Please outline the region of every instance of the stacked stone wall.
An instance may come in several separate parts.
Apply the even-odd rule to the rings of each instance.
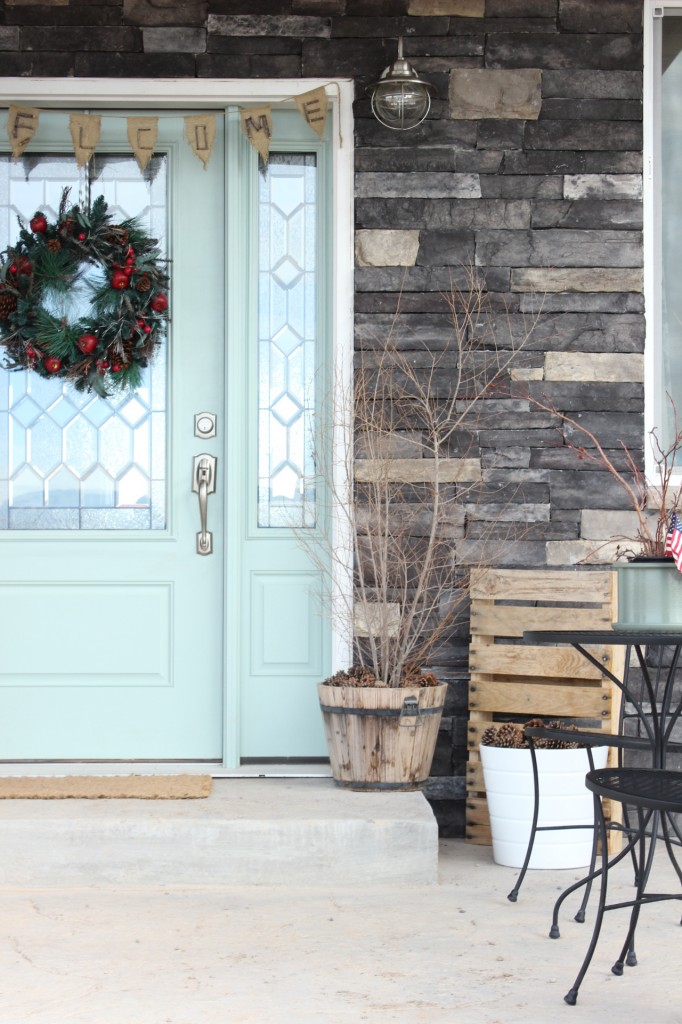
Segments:
[[[445,295],[467,265],[474,266],[484,282],[500,339],[521,337],[533,323],[517,376],[594,430],[610,448],[626,442],[641,460],[643,443],[642,148],[642,0],[318,0],[5,0],[0,11],[0,74],[10,76],[278,78],[351,77],[356,80],[356,328],[359,347],[385,333],[399,306],[401,332],[417,349],[440,344],[449,328]],[[503,557],[508,565],[572,565],[623,527],[624,498],[609,476],[559,444],[552,420],[518,397],[489,402],[475,439],[488,493],[477,514],[507,521],[516,538]],[[438,671],[452,685],[429,793],[446,834],[462,834],[466,747],[467,629],[464,623],[442,650]],[[397,36],[403,35],[406,56],[437,88],[437,98],[427,122],[403,134],[383,128],[372,118],[365,87],[395,58]],[[467,539],[475,545],[478,527],[474,516]]]

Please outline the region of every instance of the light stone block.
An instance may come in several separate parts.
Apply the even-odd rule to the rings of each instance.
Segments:
[[[590,198],[609,199],[627,199],[642,200],[642,176],[638,174],[582,174],[572,175],[564,175],[564,199],[586,199]]]
[[[481,480],[481,467],[479,459],[447,459],[439,461],[437,473],[435,459],[395,459],[390,461],[378,460],[356,460],[355,465],[355,477],[358,482],[377,482],[384,480],[394,483],[431,483],[476,482]]]
[[[358,266],[367,267],[396,266],[415,266],[419,247],[419,230],[361,230],[356,233],[355,248],[356,262]]]
[[[619,553],[619,543],[611,541],[600,545],[598,541],[577,540],[575,541],[548,541],[546,545],[546,561],[548,566],[566,566],[578,564],[606,564],[611,565]]]
[[[614,540],[621,543],[623,538],[631,538],[636,536],[638,520],[636,515],[633,511],[600,509],[586,509],[581,512],[580,529],[581,536],[584,540],[597,541]]]
[[[541,89],[541,70],[532,68],[507,70],[485,69],[456,69],[450,73],[449,102],[451,119],[513,119],[534,120],[539,117],[542,102]]]
[[[605,292],[643,292],[643,272],[636,268],[563,268],[559,269],[535,268],[514,268],[511,273],[511,291],[543,293],[582,292],[588,293]]]
[[[408,15],[419,16],[437,16],[441,15],[461,17],[482,18],[485,14],[485,0],[408,0]]]
[[[354,632],[357,637],[379,636],[385,626],[386,635],[395,636],[399,631],[401,608],[399,603],[377,604],[368,604],[365,608],[356,606],[354,617]]]
[[[644,379],[644,363],[643,354],[633,353],[548,352],[545,357],[545,379],[559,381],[620,382],[642,383]]]
[[[523,381],[542,380],[544,376],[544,371],[542,367],[522,367],[520,368],[512,368],[510,374],[512,380]]]

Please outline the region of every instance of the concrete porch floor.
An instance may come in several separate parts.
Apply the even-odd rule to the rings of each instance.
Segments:
[[[0,885],[0,1024],[400,1024],[512,1024],[518,1022],[636,1020],[642,1024],[681,1024],[682,1015],[680,903],[645,907],[638,930],[639,965],[616,978],[609,970],[623,939],[626,911],[608,913],[599,946],[575,1008],[562,1002],[589,942],[592,914],[585,925],[574,923],[570,907],[563,915],[561,940],[547,938],[553,899],[580,871],[530,872],[516,905],[506,900],[517,871],[493,865],[491,850],[452,840],[440,842],[437,882],[414,881],[401,870],[401,852],[395,848],[395,879],[308,884],[299,878],[295,884],[188,884],[156,884],[131,872],[113,885],[95,885],[83,874],[80,884]],[[654,885],[658,891],[678,891],[677,881],[664,857],[658,857]],[[625,866],[613,872],[612,894],[631,895],[630,871]],[[27,827],[24,837],[28,853],[39,837]],[[9,800],[0,809],[0,826],[7,823]],[[42,807],[33,800],[36,819]]]

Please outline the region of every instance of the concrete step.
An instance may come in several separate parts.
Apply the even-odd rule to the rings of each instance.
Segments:
[[[0,885],[12,887],[59,887],[82,886],[144,887],[264,885],[319,886],[373,886],[383,884],[434,884],[437,880],[438,837],[435,817],[422,793],[359,793],[337,788],[329,778],[263,779],[216,779],[208,799],[172,800],[0,800]]]

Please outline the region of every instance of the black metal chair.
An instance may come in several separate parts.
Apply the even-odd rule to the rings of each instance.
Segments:
[[[540,788],[535,739],[550,739],[571,742],[579,742],[585,745],[588,759],[589,770],[594,770],[592,748],[600,746],[630,746],[631,737],[627,741],[622,737],[607,733],[587,732],[577,732],[573,730],[550,729],[538,727],[527,727],[523,732],[529,742],[533,775],[534,791],[534,806],[528,845],[523,863],[513,888],[506,897],[512,902],[516,902],[531,860],[537,832],[582,828],[594,830],[594,836],[588,873],[585,878],[565,890],[555,904],[550,937],[559,938],[558,916],[561,905],[566,897],[584,885],[585,889],[581,905],[575,916],[576,921],[583,922],[593,880],[598,849],[598,835],[596,829],[596,819],[581,825],[560,826],[556,825],[544,826],[538,825],[540,805]],[[649,749],[648,741],[638,740],[643,749]]]
[[[635,647],[642,674],[641,688],[637,694],[629,684],[631,647],[627,645],[623,680],[619,681],[609,675],[632,703],[632,713],[624,700],[621,707],[618,733],[584,730],[561,730],[531,727],[524,730],[530,744],[534,781],[534,812],[526,856],[514,886],[508,895],[510,901],[515,903],[529,865],[537,832],[557,829],[563,826],[538,826],[539,806],[539,781],[533,741],[540,738],[578,741],[587,748],[590,770],[595,769],[590,749],[601,746],[618,748],[618,766],[623,768],[623,751],[628,750],[650,755],[654,767],[664,767],[666,754],[682,752],[682,743],[671,741],[672,728],[682,713],[682,702],[672,711],[669,704],[659,705],[664,693],[669,703],[671,696],[671,685],[681,652],[678,646],[670,664],[666,666],[660,646],[653,676],[645,662],[639,648]],[[560,938],[559,914],[565,899],[584,886],[582,902],[573,919],[583,923],[593,881],[599,874],[595,869],[597,854],[598,834],[594,820],[581,827],[595,829],[589,870],[582,879],[564,890],[555,902],[550,930],[550,938]],[[609,823],[609,831],[619,830],[627,836],[631,833],[626,809],[624,809],[624,824]],[[628,735],[624,728],[624,722],[629,715],[637,723],[638,735]],[[659,709],[650,723],[646,711],[647,702],[651,709]],[[626,852],[618,855],[619,860],[632,850],[627,845]],[[598,665],[588,652],[584,652],[588,658]],[[632,853],[636,881],[637,867]]]
[[[596,948],[605,911],[631,907],[629,926],[622,949],[611,971],[616,975],[622,975],[624,964],[635,966],[637,961],[634,951],[635,932],[641,907],[649,903],[671,900],[682,900],[682,893],[647,893],[646,889],[652,865],[654,849],[660,828],[670,860],[682,885],[682,871],[675,856],[674,847],[682,845],[682,836],[679,826],[670,815],[682,812],[682,772],[656,768],[609,768],[590,771],[586,777],[586,785],[594,794],[595,812],[602,849],[602,867],[594,876],[601,875],[600,895],[594,927],[588,950],[572,987],[564,998],[569,1005],[575,1005],[580,987]],[[603,797],[636,808],[637,821],[624,849],[609,863],[607,829],[602,803]],[[631,852],[636,860],[636,894],[634,899],[607,905],[608,869]]]

